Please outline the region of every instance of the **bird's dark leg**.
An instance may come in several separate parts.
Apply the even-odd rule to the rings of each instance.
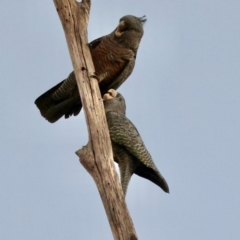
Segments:
[[[93,74],[89,74],[89,78],[95,78],[98,82],[99,84],[100,80],[100,79],[97,73],[95,71]]]

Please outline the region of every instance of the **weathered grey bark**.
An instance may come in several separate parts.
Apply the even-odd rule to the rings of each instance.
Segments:
[[[77,2],[74,0],[54,0],[55,5],[63,26],[70,54],[83,106],[89,134],[89,143],[76,153],[80,158],[81,163],[92,176],[98,188],[113,233],[114,239],[121,240],[137,240],[137,236],[130,216],[128,211],[113,161],[113,157],[111,143],[106,120],[105,114],[97,81],[94,75],[95,70],[87,43],[87,28],[89,16],[91,1],[87,0],[82,0],[82,2]]]

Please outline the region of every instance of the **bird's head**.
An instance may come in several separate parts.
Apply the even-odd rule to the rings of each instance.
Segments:
[[[143,27],[143,25],[146,21],[147,20],[145,16],[139,18],[131,15],[128,15],[121,18],[117,27],[114,31],[114,36],[117,41],[127,47],[137,50],[139,44],[144,32]]]
[[[104,94],[103,99],[104,106],[105,110],[106,113],[112,111],[110,112],[115,112],[121,115],[125,115],[126,111],[126,107],[125,100],[122,95],[115,90],[113,89],[109,89],[107,93]]]

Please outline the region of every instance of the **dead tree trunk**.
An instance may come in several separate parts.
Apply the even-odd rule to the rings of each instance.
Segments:
[[[115,240],[137,240],[137,236],[130,216],[127,208],[123,194],[114,165],[112,149],[105,114],[97,80],[94,75],[95,71],[90,52],[87,43],[87,27],[89,16],[91,0],[82,0],[82,2],[78,2],[74,0],[54,0],[55,5],[63,26],[78,86],[85,114],[89,135],[89,143],[76,153],[80,158],[81,163],[92,176],[98,188],[113,234]]]

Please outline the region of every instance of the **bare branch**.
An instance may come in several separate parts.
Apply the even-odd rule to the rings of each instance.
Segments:
[[[137,240],[137,238],[131,218],[127,209],[125,201],[115,168],[113,161],[113,154],[101,96],[96,78],[94,76],[95,71],[90,52],[87,43],[87,30],[91,1],[87,0],[82,0],[82,2],[77,2],[74,0],[54,0],[55,5],[63,26],[70,54],[83,106],[89,133],[89,142],[87,146],[78,151],[77,154],[80,158],[82,164],[91,175],[97,186],[102,199],[109,222],[115,239],[120,240]]]

